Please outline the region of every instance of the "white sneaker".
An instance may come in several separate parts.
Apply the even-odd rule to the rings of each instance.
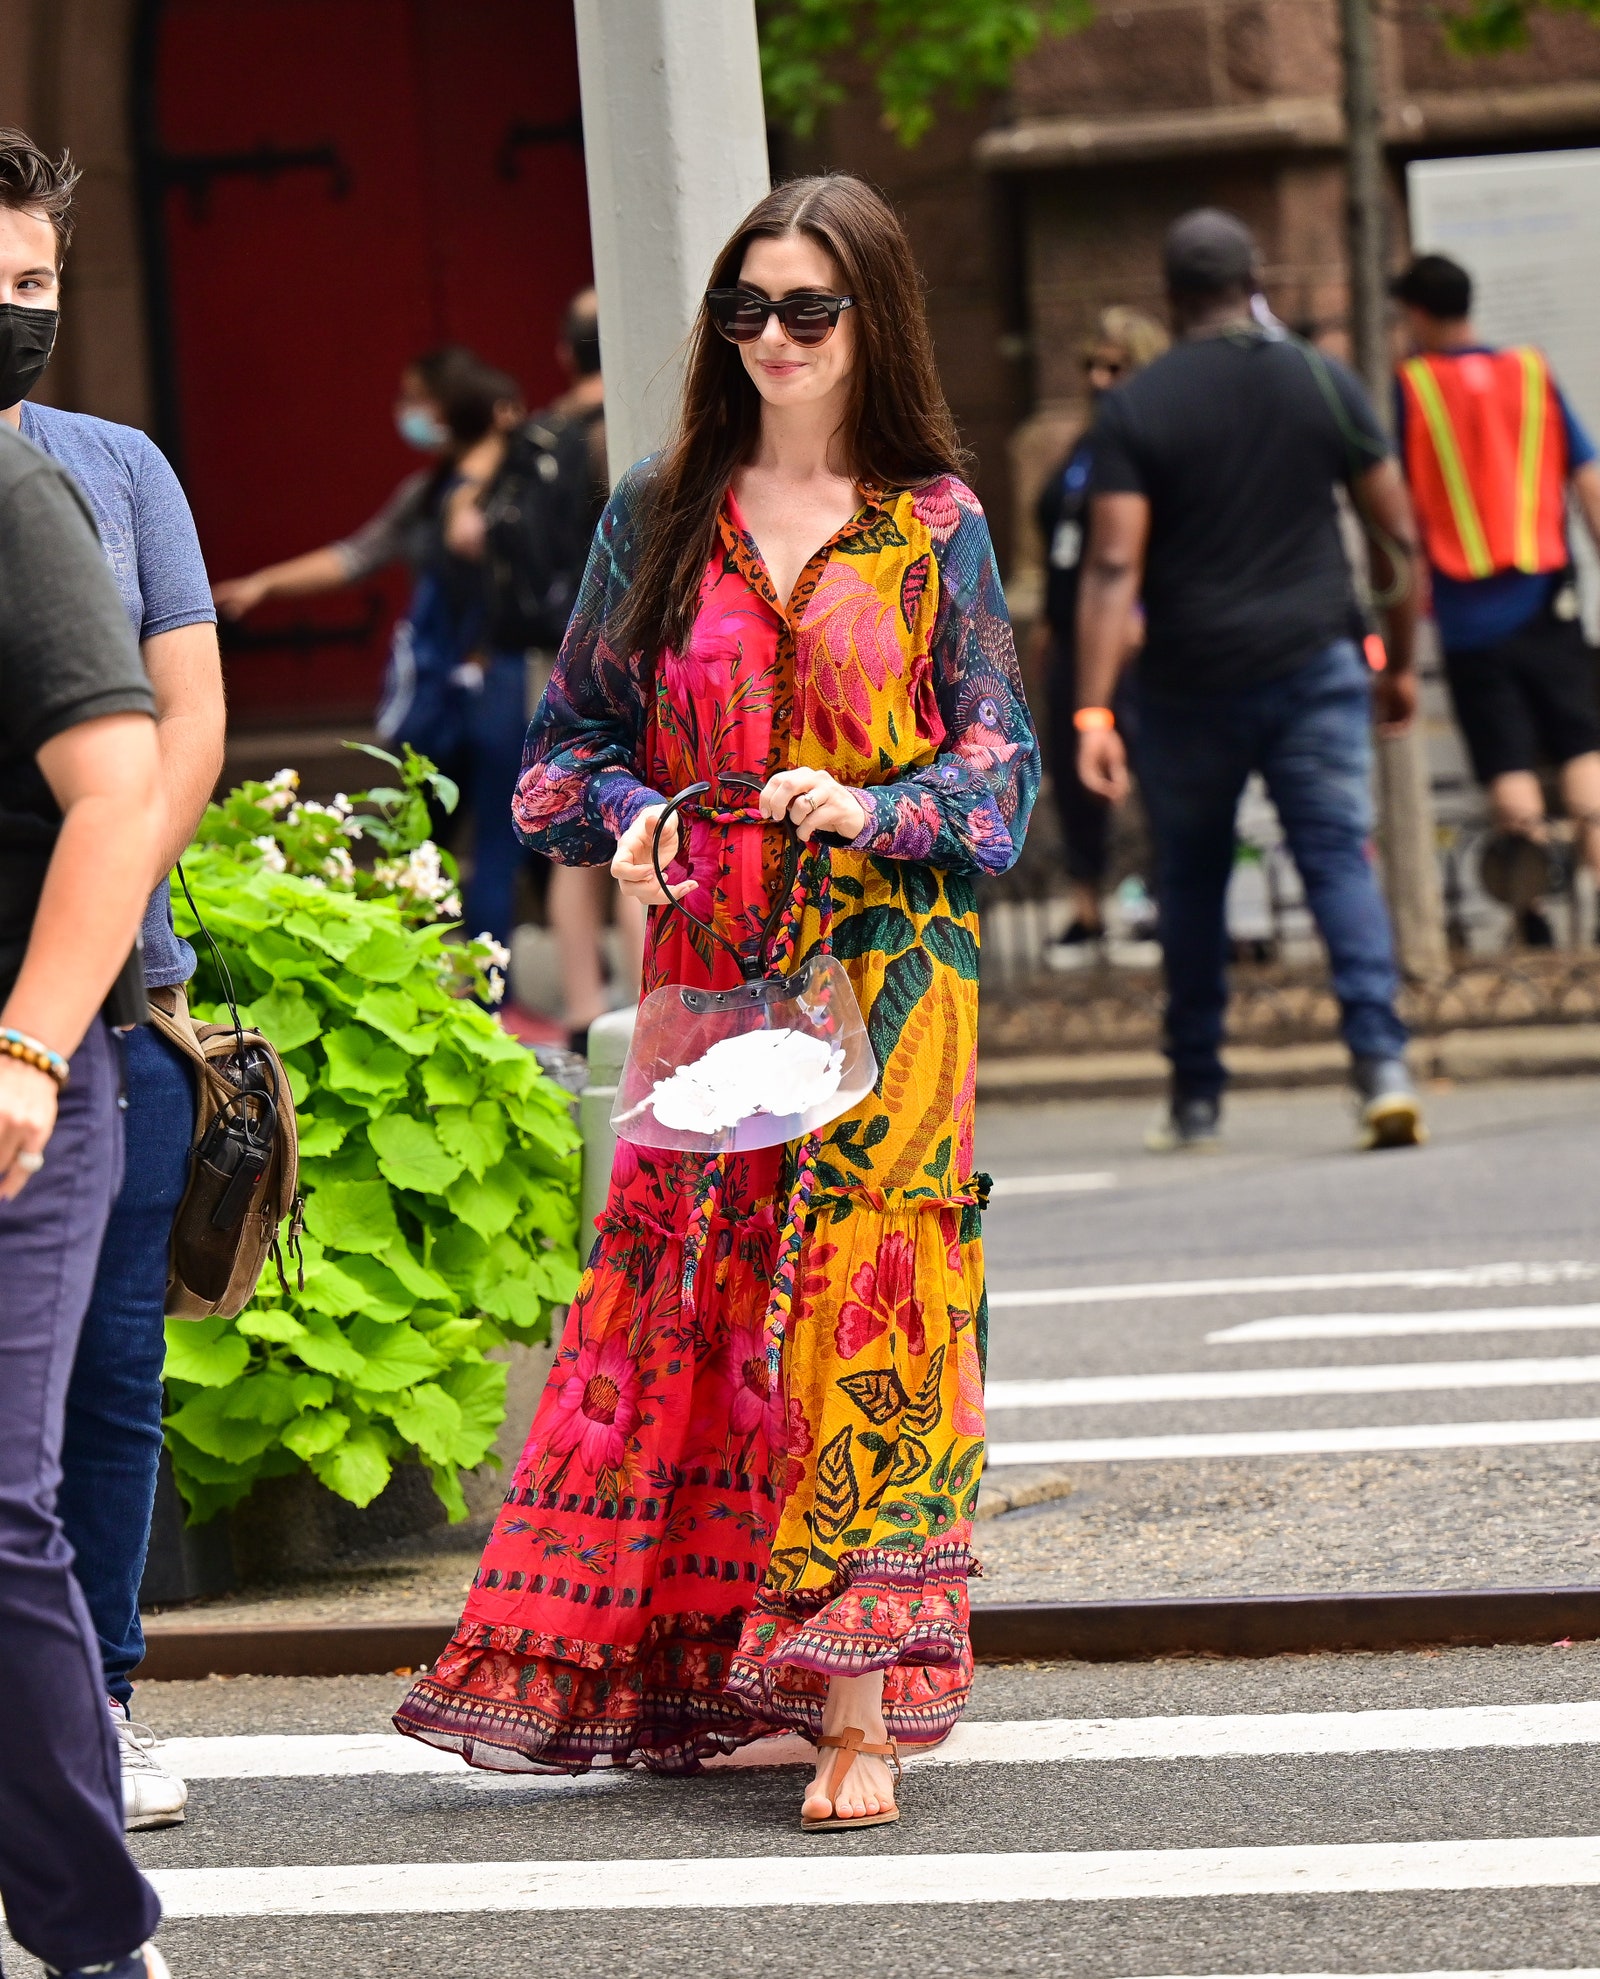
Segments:
[[[162,1765],[154,1753],[159,1742],[151,1728],[131,1722],[119,1707],[113,1707],[112,1715],[120,1750],[125,1829],[132,1831],[182,1825],[186,1817],[187,1788],[185,1782]]]
[[[88,1975],[117,1974],[126,1979],[128,1975],[136,1975],[136,1979],[171,1979],[170,1969],[154,1942],[148,1942],[126,1958],[102,1964],[76,1968],[71,1975],[63,1975],[53,1968],[45,1967],[46,1979],[88,1979]]]

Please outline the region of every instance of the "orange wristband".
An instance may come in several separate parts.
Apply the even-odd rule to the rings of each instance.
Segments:
[[[1074,727],[1080,732],[1109,730],[1115,727],[1115,715],[1109,707],[1080,707],[1073,716]]]

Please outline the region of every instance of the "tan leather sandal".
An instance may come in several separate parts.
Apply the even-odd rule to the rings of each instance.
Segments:
[[[891,1767],[897,1792],[903,1775],[896,1741],[891,1737],[886,1745],[865,1744],[863,1729],[848,1727],[841,1734],[820,1736],[816,1742],[819,1750],[835,1749],[837,1754],[822,1789],[832,1804],[857,1754],[885,1758]],[[835,1813],[825,1817],[802,1816],[801,1827],[806,1832],[864,1828],[898,1822],[901,1810],[896,1806],[875,1814],[847,1817]]]

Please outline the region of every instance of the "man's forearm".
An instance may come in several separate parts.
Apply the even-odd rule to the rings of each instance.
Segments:
[[[176,716],[159,722],[157,734],[163,802],[163,818],[156,858],[156,877],[169,872],[189,848],[197,826],[217,784],[223,761],[223,746],[208,720]]]
[[[1100,573],[1091,568],[1084,572],[1080,588],[1077,665],[1077,698],[1080,706],[1109,706],[1130,649],[1129,624],[1138,601],[1139,585],[1137,572]]]
[[[1408,575],[1409,580],[1403,594],[1386,610],[1386,648],[1390,668],[1397,672],[1410,671],[1414,663],[1416,630],[1420,616],[1420,602],[1424,576],[1419,560],[1414,557]]]

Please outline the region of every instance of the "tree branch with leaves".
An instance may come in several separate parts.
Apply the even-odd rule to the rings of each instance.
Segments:
[[[1048,35],[1069,34],[1094,18],[1094,0],[758,0],[764,87],[769,117],[804,136],[813,130],[820,114],[847,101],[850,92],[837,71],[847,61],[866,67],[876,87],[883,125],[908,146],[918,142],[931,126],[943,100],[967,107],[986,92],[1006,87],[1016,65]]]
[[[1493,54],[1526,46],[1530,37],[1530,18],[1541,6],[1557,12],[1574,13],[1600,24],[1600,0],[1470,0],[1463,8],[1440,15],[1447,44],[1456,52],[1467,55]]]

